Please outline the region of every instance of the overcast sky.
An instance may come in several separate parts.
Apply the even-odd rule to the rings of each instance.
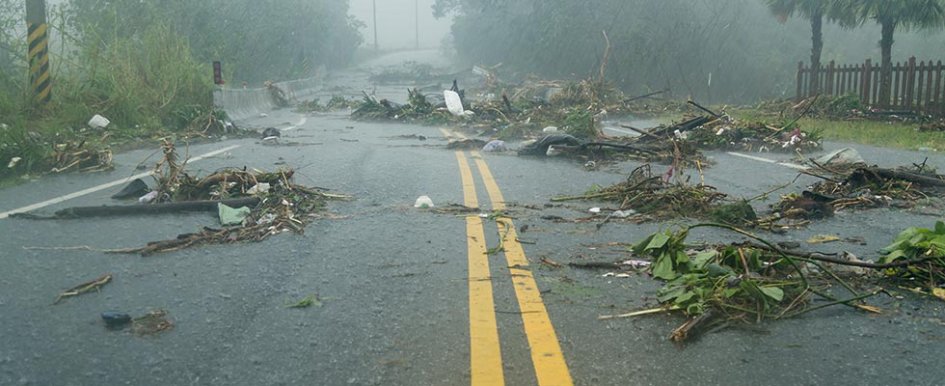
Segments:
[[[377,33],[379,46],[383,50],[406,48],[414,48],[416,43],[415,36],[415,8],[419,14],[419,37],[421,48],[431,48],[438,47],[450,30],[450,20],[446,18],[438,20],[433,17],[431,7],[435,0],[350,0],[351,8],[350,13],[366,25],[361,31],[364,37],[365,46],[372,47],[374,43],[373,15],[372,10],[374,1],[376,1],[377,13]]]

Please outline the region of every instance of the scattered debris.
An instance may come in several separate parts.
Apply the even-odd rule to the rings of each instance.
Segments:
[[[52,160],[54,166],[51,170],[52,173],[61,173],[70,171],[89,172],[105,171],[113,169],[113,155],[110,149],[92,149],[85,140],[81,141],[71,141],[54,145]]]
[[[94,129],[105,129],[112,122],[106,118],[100,115],[96,114],[88,121],[88,126]]]
[[[434,208],[434,205],[432,199],[428,196],[424,195],[417,198],[414,205],[415,208],[427,209]]]
[[[600,319],[637,316],[670,311],[681,311],[690,318],[670,334],[670,340],[680,343],[690,340],[702,333],[739,323],[759,323],[767,319],[785,319],[833,305],[844,305],[863,311],[874,313],[881,312],[877,307],[862,304],[862,300],[883,292],[881,288],[860,292],[833,272],[828,264],[884,267],[860,261],[830,257],[825,254],[810,254],[783,251],[765,240],[732,226],[713,224],[698,224],[675,231],[669,230],[655,233],[634,246],[632,251],[635,256],[652,258],[652,264],[648,268],[653,277],[664,282],[663,288],[659,290],[657,297],[662,306],[626,314],[601,316]],[[755,241],[739,244],[708,246],[692,249],[685,242],[690,230],[698,227],[716,227],[730,230]],[[850,292],[850,297],[840,298],[832,292],[831,287],[838,287]],[[810,301],[815,297],[822,298],[827,302],[814,303]]]
[[[500,152],[509,151],[508,147],[504,141],[500,140],[491,140],[487,144],[483,146],[482,151],[485,152]]]
[[[265,129],[262,133],[262,139],[265,140],[269,140],[276,139],[281,137],[281,133],[278,129],[271,127]]]
[[[53,304],[57,304],[65,298],[78,296],[93,291],[100,291],[102,287],[110,282],[112,278],[112,274],[106,274],[98,278],[78,285],[60,293],[57,297]]]
[[[129,314],[115,311],[106,311],[101,314],[101,317],[105,323],[107,328],[112,329],[119,329],[123,328],[132,322],[132,318]]]
[[[144,181],[139,178],[132,181],[126,185],[123,189],[111,196],[112,199],[121,199],[138,198],[150,192],[150,188]]]
[[[834,242],[842,240],[839,236],[833,235],[814,235],[807,240],[807,243],[812,244],[820,244]]]
[[[285,308],[293,308],[297,309],[302,308],[307,308],[312,306],[316,306],[320,307],[322,304],[321,300],[317,294],[313,294],[306,297],[295,303],[287,304]]]
[[[614,217],[625,218],[638,222],[671,218],[683,216],[695,218],[707,218],[727,199],[726,195],[707,185],[688,185],[684,183],[672,183],[659,176],[653,176],[650,164],[645,164],[633,170],[626,181],[604,188],[597,187],[583,195],[554,197],[551,201],[558,202],[573,200],[591,200],[608,201],[618,204],[617,208],[624,217],[610,215],[608,221]]]
[[[140,336],[155,335],[172,329],[174,326],[173,322],[167,317],[168,313],[164,310],[154,310],[149,312],[145,315],[132,320],[132,332],[136,335]]]

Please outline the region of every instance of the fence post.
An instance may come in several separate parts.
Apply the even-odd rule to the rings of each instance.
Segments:
[[[906,84],[907,88],[905,93],[904,108],[911,109],[913,105],[915,95],[916,73],[916,66],[915,57],[910,57],[908,63],[906,71]]]
[[[935,75],[934,96],[935,94],[933,109],[935,112],[940,114],[945,112],[945,106],[943,106],[942,95],[942,63],[940,59],[936,64],[934,71]]]
[[[870,95],[871,77],[871,59],[866,59],[863,69],[863,74],[861,80],[861,102],[865,105],[871,105]]]
[[[796,75],[796,100],[799,102],[803,100],[804,96],[802,95],[803,89],[803,77],[804,65],[803,61],[798,62],[798,67]]]

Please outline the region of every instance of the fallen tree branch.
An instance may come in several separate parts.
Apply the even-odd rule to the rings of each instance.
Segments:
[[[74,219],[78,218],[157,214],[175,213],[189,211],[218,211],[218,203],[233,207],[256,206],[261,200],[257,197],[245,197],[241,198],[222,200],[208,200],[158,204],[136,205],[77,207],[63,209],[55,212],[54,216],[43,216],[26,213],[19,213],[11,215],[11,217],[30,219]]]

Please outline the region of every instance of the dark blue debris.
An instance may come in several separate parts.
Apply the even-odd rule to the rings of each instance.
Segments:
[[[106,327],[111,328],[122,328],[131,323],[132,319],[129,314],[115,311],[106,311],[101,314],[102,319],[105,321]]]

